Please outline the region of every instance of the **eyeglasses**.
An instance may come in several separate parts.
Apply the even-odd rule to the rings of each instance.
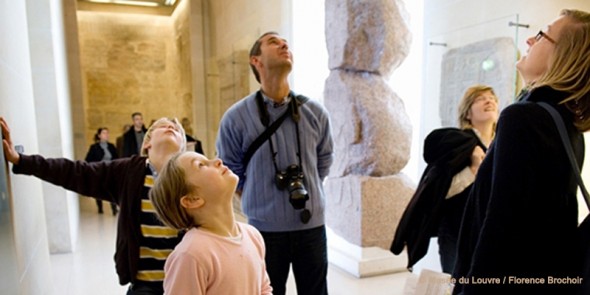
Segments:
[[[550,37],[545,33],[541,30],[540,30],[534,38],[536,42],[540,41],[541,38],[545,38],[546,39],[555,45],[556,41]]]

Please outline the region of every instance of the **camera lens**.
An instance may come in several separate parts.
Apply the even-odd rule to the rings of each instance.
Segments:
[[[289,184],[289,190],[290,196],[289,200],[292,205],[295,209],[302,209],[305,207],[305,203],[309,198],[308,193],[303,184],[301,181],[297,180],[298,181],[294,181]]]
[[[304,209],[307,200],[309,200],[309,196],[307,191],[303,183],[304,176],[299,166],[294,164],[287,167],[286,171],[277,172],[275,175],[275,182],[278,188],[281,190],[287,189],[289,193],[289,201],[294,209],[299,210]],[[301,216],[301,220],[305,223],[309,222],[309,217],[303,217],[309,215],[308,212]]]

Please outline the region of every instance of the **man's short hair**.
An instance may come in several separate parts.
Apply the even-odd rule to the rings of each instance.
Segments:
[[[263,34],[256,40],[251,49],[249,55],[250,58],[254,56],[259,56],[261,53],[261,39],[266,36],[272,34],[276,35],[280,35],[278,33],[273,31],[270,31]],[[256,79],[260,84],[260,78],[259,73],[256,69],[255,66],[250,63],[250,66]]]

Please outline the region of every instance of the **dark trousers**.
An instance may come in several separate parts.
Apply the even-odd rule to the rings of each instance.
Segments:
[[[103,207],[102,200],[97,199],[95,200],[97,205],[98,211],[99,213],[103,213]],[[118,211],[117,206],[115,203],[111,202],[109,202],[111,207],[112,214],[115,215],[116,215]]]
[[[450,229],[445,226],[441,225],[439,229],[438,236],[439,253],[440,257],[441,266],[443,273],[453,274],[454,266],[455,268],[456,258],[457,244],[458,236],[453,234],[452,229]]]
[[[298,294],[313,295],[319,295],[328,294],[327,287],[327,270],[328,266],[327,253],[327,243],[325,226],[321,226],[313,229],[288,232],[261,232],[266,246],[266,265],[274,295],[284,295],[286,291],[286,282],[288,278],[290,265],[292,265],[294,275]]]
[[[159,283],[158,286],[152,285],[145,283],[140,283],[142,282],[133,284],[131,284],[128,290],[126,295],[163,295],[164,293],[163,286]]]
[[[443,215],[440,222],[438,232],[438,241],[440,258],[442,271],[449,274],[453,274],[457,256],[457,246],[459,233],[465,204],[467,202],[468,192],[467,190],[449,199],[445,200]]]

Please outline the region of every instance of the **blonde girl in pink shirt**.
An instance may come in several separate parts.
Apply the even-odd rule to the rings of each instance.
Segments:
[[[232,198],[239,178],[218,159],[210,160],[200,154],[193,152],[185,152],[173,156],[160,173],[149,195],[158,216],[165,224],[173,228],[186,231],[182,240],[167,258],[165,265],[164,290],[166,294],[273,294],[264,260],[265,248],[263,240],[259,232],[250,225],[235,221],[232,203]]]

